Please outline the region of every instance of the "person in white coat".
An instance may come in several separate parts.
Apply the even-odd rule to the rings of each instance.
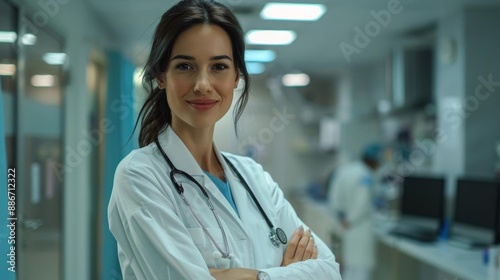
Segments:
[[[381,146],[377,144],[371,144],[364,149],[360,160],[348,164],[342,167],[336,173],[329,189],[328,199],[342,228],[342,274],[344,280],[367,280],[371,279],[372,270],[375,264],[375,239],[373,231],[372,217],[374,210],[373,195],[374,181],[373,176],[374,171],[379,167],[382,150]]]
[[[184,0],[176,4],[163,15],[155,31],[152,47],[144,72],[144,81],[149,95],[140,113],[141,126],[139,136],[140,148],[133,151],[121,161],[116,170],[113,189],[108,208],[109,227],[117,241],[119,260],[124,280],[137,279],[262,279],[341,279],[338,264],[329,248],[301,221],[279,187],[262,167],[251,159],[219,151],[213,143],[214,125],[229,111],[238,82],[244,82],[243,90],[236,107],[235,127],[248,99],[249,77],[245,66],[243,32],[233,13],[225,6],[210,0]]]

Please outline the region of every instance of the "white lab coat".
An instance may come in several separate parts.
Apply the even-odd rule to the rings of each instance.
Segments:
[[[235,258],[231,260],[216,257],[213,252],[218,252],[175,189],[169,177],[170,169],[154,143],[134,151],[121,161],[116,171],[113,189],[108,209],[109,227],[117,241],[119,258],[124,280],[137,279],[213,279],[210,274],[208,268],[245,268],[262,270],[268,273],[272,280],[285,279],[340,279],[339,268],[334,256],[326,245],[314,234],[315,240],[318,247],[318,258],[280,267],[285,247],[275,248],[269,238],[270,229],[248,193],[222,157],[220,151],[216,153],[223,167],[233,195],[240,217],[235,212],[226,199],[213,183],[203,172],[182,141],[170,127],[159,136],[159,142],[176,167],[192,175],[198,175],[204,178],[204,186],[211,198],[226,234],[230,249]],[[235,166],[245,179],[263,208],[276,227],[281,227],[289,238],[302,223],[278,186],[259,164],[248,158],[224,153]],[[185,187],[185,194],[190,203],[221,248],[225,251],[221,231],[203,195],[195,186]]]
[[[342,240],[342,258],[346,265],[351,268],[355,268],[371,270],[375,263],[375,238],[373,230],[373,221],[372,217],[374,208],[372,203],[373,175],[369,168],[362,162],[355,162],[342,167],[337,173],[329,192],[329,200],[335,212],[343,212],[350,226],[347,230],[343,231]]]

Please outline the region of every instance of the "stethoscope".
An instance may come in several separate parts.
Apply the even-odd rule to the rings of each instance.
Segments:
[[[166,154],[159,143],[158,139],[154,140],[161,153],[171,169],[170,174],[170,178],[177,191],[191,212],[220,254],[220,257],[228,259],[233,259],[234,255],[230,253],[230,251],[226,235],[222,225],[209,196],[204,187],[199,184],[198,181],[189,174],[184,171],[177,169]],[[220,247],[204,225],[197,214],[191,206],[184,194],[184,188],[177,182],[176,175],[183,176],[196,185],[201,191],[207,199],[206,203],[211,210],[216,220],[221,231],[225,248],[225,253]],[[269,237],[273,245],[277,248],[282,244],[287,244],[287,237],[284,231],[280,228],[275,228],[273,224],[266,214],[250,188],[242,176],[231,162],[223,155],[223,157],[232,170],[236,175],[252,198],[255,204],[266,221],[270,229]]]

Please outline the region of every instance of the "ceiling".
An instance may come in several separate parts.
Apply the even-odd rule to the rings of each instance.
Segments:
[[[278,53],[275,61],[267,65],[268,71],[280,71],[297,70],[312,74],[324,73],[342,69],[350,65],[365,63],[388,52],[394,43],[402,40],[420,29],[427,29],[439,18],[451,14],[465,6],[499,4],[499,0],[399,0],[401,12],[392,16],[388,25],[380,28],[380,32],[372,37],[366,47],[360,48],[360,52],[352,55],[349,63],[339,47],[344,42],[354,46],[355,26],[363,30],[368,23],[375,21],[371,11],[387,10],[388,4],[396,0],[304,0],[300,1],[294,0],[287,1],[277,0],[272,2],[321,3],[327,6],[327,13],[317,22],[270,21],[260,19],[259,13],[264,4],[272,1],[258,0],[220,0],[235,11],[245,31],[252,29],[291,29],[297,32],[297,39],[290,46],[247,46],[248,49],[273,49]],[[139,65],[145,61],[154,29],[160,17],[177,0],[88,0],[90,7],[117,40],[123,51]]]

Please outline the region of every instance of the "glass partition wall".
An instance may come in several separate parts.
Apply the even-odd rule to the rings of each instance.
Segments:
[[[63,158],[64,150],[63,135],[63,87],[64,83],[63,68],[66,58],[63,48],[63,40],[46,28],[27,28],[30,23],[29,17],[23,18],[18,9],[6,0],[0,0],[0,31],[4,40],[0,40],[0,71],[2,86],[3,110],[4,114],[3,119],[6,130],[6,137],[8,166],[16,168],[16,196],[17,226],[16,231],[17,279],[57,279],[61,279],[62,225],[61,201],[64,183]]]

